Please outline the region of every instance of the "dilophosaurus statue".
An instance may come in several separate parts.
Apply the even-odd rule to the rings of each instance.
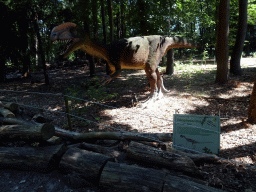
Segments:
[[[111,76],[103,83],[105,84],[109,83],[114,78],[118,77],[120,74],[122,69],[144,69],[146,73],[150,86],[151,97],[156,96],[161,92],[169,92],[164,88],[162,77],[158,70],[158,66],[162,58],[167,52],[169,49],[178,48],[190,48],[197,47],[197,45],[183,38],[177,37],[167,37],[159,35],[142,36],[132,37],[114,41],[109,44],[100,43],[93,40],[86,31],[81,32],[75,23],[66,22],[53,28],[50,37],[51,41],[63,41],[67,42],[64,53],[60,56],[65,58],[71,53],[79,49],[89,54],[106,60],[111,70]]]

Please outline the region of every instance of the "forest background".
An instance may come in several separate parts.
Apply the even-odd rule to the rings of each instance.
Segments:
[[[229,4],[224,11],[229,19],[228,54],[230,58],[234,49],[238,31],[241,27],[248,29],[239,33],[246,33],[242,55],[244,57],[256,57],[256,1],[250,0],[236,0],[228,1],[218,0],[216,1],[204,0],[197,1],[193,0],[162,0],[158,1],[154,0],[150,1],[142,0],[91,0],[87,1],[77,0],[72,1],[68,0],[24,0],[22,1],[12,0],[0,1],[1,19],[1,24],[3,31],[3,40],[0,46],[0,61],[1,69],[7,68],[21,69],[23,77],[31,71],[36,71],[44,66],[44,64],[54,62],[61,51],[60,45],[55,45],[49,40],[49,36],[53,27],[64,22],[73,22],[83,27],[86,21],[90,27],[91,36],[97,40],[108,43],[114,40],[128,37],[144,35],[155,35],[182,36],[201,44],[202,46],[197,49],[176,49],[173,56],[177,59],[185,57],[191,60],[196,58],[199,59],[212,58],[216,57],[217,34],[217,27],[218,21],[223,19],[218,17],[219,7],[225,7],[224,4]],[[239,26],[239,10],[243,5],[247,10],[240,9],[240,16],[243,12],[246,16],[244,22],[245,26]],[[78,51],[70,55],[69,59],[73,60],[79,57],[84,57],[85,54]],[[4,81],[6,72],[7,71],[1,70],[0,80]],[[228,80],[225,78],[220,78],[220,82]],[[233,72],[238,74],[240,73],[235,70]],[[162,62],[165,63],[165,57]]]

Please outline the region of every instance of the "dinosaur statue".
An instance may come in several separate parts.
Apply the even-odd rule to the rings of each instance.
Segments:
[[[66,22],[53,28],[50,37],[51,41],[67,42],[65,50],[61,56],[65,58],[71,53],[79,49],[89,54],[106,60],[112,73],[110,77],[102,84],[107,84],[113,79],[119,76],[121,72],[121,69],[144,69],[145,71],[150,85],[151,97],[156,96],[161,92],[168,92],[163,85],[163,80],[158,70],[159,63],[168,50],[174,48],[188,48],[197,47],[197,45],[183,38],[177,37],[167,37],[159,35],[142,36],[138,37],[132,37],[114,41],[109,44],[100,43],[95,41],[89,37],[89,33],[85,31],[81,32],[75,23]]]

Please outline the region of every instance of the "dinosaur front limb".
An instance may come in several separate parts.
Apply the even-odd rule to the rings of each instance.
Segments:
[[[114,72],[116,73],[114,73],[108,78],[102,83],[103,86],[108,84],[108,82],[109,84],[111,80],[118,77],[121,73],[121,69],[119,69]]]

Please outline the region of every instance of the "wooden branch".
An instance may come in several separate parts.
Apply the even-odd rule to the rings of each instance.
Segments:
[[[35,141],[46,140],[50,138],[54,135],[55,129],[54,131],[54,126],[50,124],[36,124],[32,125],[26,124],[28,125],[4,125],[0,127],[0,139],[5,141],[12,140],[26,140]]]
[[[201,173],[200,172],[196,167],[193,161],[188,157],[180,155],[176,153],[168,152],[168,153],[162,150],[156,149],[152,147],[148,146],[135,142],[131,142],[126,150],[126,152],[129,158],[145,163],[149,165],[154,165],[167,168],[176,170],[184,172],[190,175],[193,175],[197,177],[201,177]]]
[[[8,168],[22,170],[29,170],[42,172],[46,172],[50,171],[58,166],[54,163],[66,150],[66,149],[64,145],[53,145],[55,146],[39,147],[11,147],[13,148],[0,147],[0,168]]]
[[[58,136],[67,139],[75,140],[79,141],[80,140],[84,141],[89,140],[130,140],[139,141],[156,142],[157,139],[163,139],[164,141],[168,140],[172,140],[171,135],[172,134],[160,134],[159,136],[156,134],[142,134],[138,133],[122,132],[96,132],[82,133],[78,133],[62,129],[55,126],[55,136]]]

